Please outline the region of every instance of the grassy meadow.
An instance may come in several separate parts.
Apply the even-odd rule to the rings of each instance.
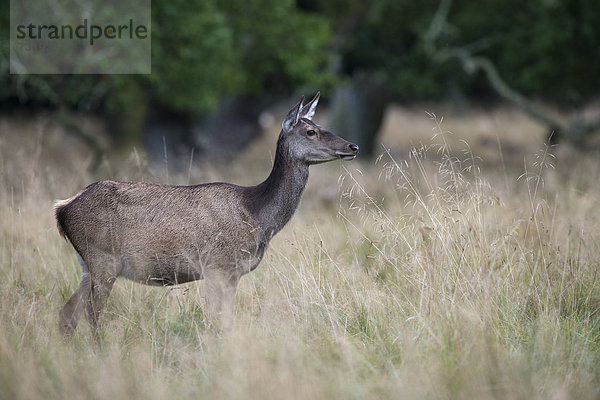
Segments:
[[[296,216],[272,242],[259,268],[241,280],[236,299],[236,322],[230,332],[219,332],[205,325],[201,281],[171,288],[148,287],[122,280],[117,281],[102,319],[101,346],[96,345],[86,321],[82,320],[71,343],[63,343],[58,332],[58,312],[79,283],[79,266],[72,248],[59,237],[53,216],[53,200],[69,197],[92,181],[104,178],[186,184],[220,179],[240,184],[255,184],[268,175],[275,147],[276,124],[241,157],[226,164],[175,172],[169,168],[168,154],[163,164],[150,165],[140,152],[110,157],[93,176],[85,169],[91,158],[84,147],[54,124],[51,116],[0,117],[0,399],[163,399],[170,398],[245,399],[589,399],[600,398],[600,167],[598,154],[544,145],[543,130],[514,110],[481,111],[444,119],[417,109],[396,109],[387,116],[378,160],[339,162],[311,167],[311,178]]]

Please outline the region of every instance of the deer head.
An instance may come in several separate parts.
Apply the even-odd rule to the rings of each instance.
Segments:
[[[292,157],[301,161],[309,165],[321,163],[338,159],[349,160],[355,158],[359,150],[358,146],[345,140],[313,122],[312,121],[320,95],[319,91],[312,100],[303,106],[304,97],[302,96],[300,102],[290,110],[282,124],[282,130],[279,139],[285,141]]]

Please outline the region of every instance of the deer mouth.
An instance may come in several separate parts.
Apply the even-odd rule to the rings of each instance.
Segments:
[[[351,160],[355,158],[356,156],[356,154],[351,154],[345,153],[347,154],[337,154],[338,157],[342,160]]]

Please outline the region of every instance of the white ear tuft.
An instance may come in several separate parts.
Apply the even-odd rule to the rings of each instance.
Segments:
[[[302,108],[300,112],[300,118],[305,118],[311,120],[312,120],[313,116],[314,116],[317,105],[319,101],[320,96],[320,92],[317,92],[314,98],[308,103],[304,106]]]
[[[301,112],[304,100],[304,96],[302,96],[300,102],[298,103],[289,111],[282,124],[282,128],[284,132],[289,132],[295,127],[298,122],[299,118],[301,118]]]

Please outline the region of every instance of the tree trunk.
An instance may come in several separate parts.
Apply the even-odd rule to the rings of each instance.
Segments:
[[[354,77],[351,84],[337,88],[334,94],[331,108],[330,125],[335,133],[357,144],[360,148],[360,156],[373,157],[375,150],[376,137],[380,129],[388,97],[384,85],[376,78],[370,75],[360,74]]]

